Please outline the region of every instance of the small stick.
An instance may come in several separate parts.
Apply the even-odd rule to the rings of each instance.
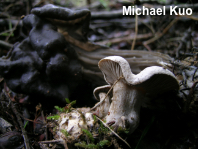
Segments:
[[[198,21],[198,18],[196,16],[192,16],[184,15],[185,16],[181,15],[181,17],[184,17],[189,18],[193,20]]]
[[[65,141],[61,140],[50,140],[46,141],[40,141],[39,144],[45,144],[56,143],[60,143],[65,147],[63,148],[68,149],[67,143]]]
[[[13,29],[12,28],[10,32],[8,37],[7,35],[5,42],[6,41],[7,43],[9,39],[13,33],[16,29],[19,23],[20,23],[20,19],[18,19],[18,21],[15,25]],[[11,20],[9,20],[10,22],[9,23],[11,24]],[[9,19],[10,19],[10,18],[9,17]]]
[[[8,50],[12,48],[13,46],[13,45],[7,42],[0,40],[0,47],[2,47]]]
[[[62,140],[49,140],[47,141],[43,141],[37,142],[43,144],[58,143],[62,143],[64,141]]]
[[[192,102],[193,98],[192,96],[194,95],[194,90],[198,82],[197,80],[195,83],[194,81],[194,83],[190,89],[188,96],[187,94],[187,99],[184,107],[184,111],[186,114],[189,110],[190,103]]]
[[[41,111],[41,115],[44,123],[45,125],[45,140],[48,140],[47,125],[46,126],[47,122],[46,123],[45,117],[43,111]]]
[[[194,72],[192,77],[192,81],[194,81],[194,78],[196,73],[198,69],[197,66]]]
[[[42,149],[49,149],[49,146],[48,148],[46,144],[39,144]]]
[[[24,142],[26,149],[30,149],[29,141],[27,135],[22,121],[20,115],[16,109],[15,105],[14,104],[11,100],[11,98],[9,94],[9,92],[8,94],[5,88],[5,84],[4,87],[5,94],[8,99],[10,103],[9,103],[11,106],[11,108],[13,112],[16,116],[18,122],[21,128],[22,133],[24,141]]]
[[[40,122],[37,122],[34,120],[29,119],[23,116],[22,114],[18,113],[21,118],[30,122],[41,124],[44,124]]]
[[[96,116],[96,117],[99,121],[103,123],[104,126],[108,128],[111,132],[121,140],[131,148],[131,146],[123,139],[114,131],[105,123],[99,118]]]
[[[105,45],[109,43],[114,44],[127,41],[131,41],[135,39],[136,37],[136,40],[145,39],[151,38],[153,35],[151,32],[150,33],[142,34],[138,34],[135,38],[135,35],[131,34],[126,36],[114,38],[106,40],[95,42],[96,43],[101,45]]]
[[[174,19],[168,24],[170,25],[166,26],[166,28],[161,32],[156,33],[154,37],[148,40],[143,42],[143,45],[150,51],[150,48],[148,49],[148,44],[149,44],[157,40],[163,36],[172,26],[172,25],[178,21],[179,19],[179,17],[178,17]]]
[[[133,41],[132,44],[131,50],[134,50],[135,45],[136,41],[136,39],[138,32],[138,15],[136,13],[135,18],[135,36]],[[135,6],[135,10],[137,7],[138,6]]]
[[[24,142],[26,149],[30,149],[29,141],[27,135],[22,121],[18,113],[18,111],[17,111],[15,106],[13,102],[11,100],[11,106],[12,110],[15,114],[17,118],[19,124],[21,128],[24,141]]]

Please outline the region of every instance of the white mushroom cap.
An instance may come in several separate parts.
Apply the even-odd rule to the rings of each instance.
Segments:
[[[111,86],[109,85],[103,85],[105,86],[101,86],[94,89],[93,93],[95,98],[100,101],[99,98],[100,100],[99,96],[99,93],[104,92],[102,93],[106,93],[110,90]],[[111,95],[112,93],[112,92],[108,95],[113,96]]]
[[[102,100],[102,102],[95,110],[95,112],[92,112],[96,115],[101,118],[102,118],[108,114],[109,109],[110,105],[110,101],[113,95],[112,91],[111,89],[110,91],[111,87],[110,85],[103,85],[105,86],[101,86],[94,89],[94,94],[95,98],[101,102]],[[96,106],[98,104],[97,102]]]
[[[148,67],[143,70],[138,74],[136,75],[131,72],[130,66],[128,62],[123,58],[119,56],[109,56],[99,61],[99,67],[103,73],[105,79],[108,84],[113,85],[115,81],[119,79],[119,77],[123,76],[125,81],[128,85],[132,86],[141,90],[145,93],[154,93],[156,94],[171,90],[177,90],[179,89],[179,85],[177,80],[172,72],[167,69],[163,68],[164,67],[154,66]]]

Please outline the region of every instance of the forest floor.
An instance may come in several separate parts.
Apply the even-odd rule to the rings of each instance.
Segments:
[[[172,71],[181,81],[179,82],[182,87],[177,95],[169,94],[163,95],[158,98],[168,100],[162,102],[163,106],[155,108],[142,108],[140,114],[141,119],[138,127],[130,136],[121,136],[130,144],[131,148],[138,149],[194,149],[198,147],[198,123],[197,119],[198,115],[198,75],[197,71],[198,67],[198,30],[197,26],[198,22],[198,4],[190,0],[186,1],[178,0],[164,0],[154,1],[144,0],[136,1],[137,7],[158,8],[165,6],[166,15],[123,15],[123,6],[134,6],[134,2],[126,1],[110,1],[100,0],[92,2],[91,0],[83,1],[71,1],[39,0],[26,1],[24,0],[2,0],[0,3],[0,57],[5,56],[11,50],[15,43],[23,41],[28,36],[28,32],[23,26],[21,20],[22,16],[27,16],[33,7],[40,7],[50,3],[56,5],[70,8],[76,10],[85,8],[91,10],[91,17],[88,36],[88,40],[95,43],[103,45],[116,50],[138,50],[154,52],[160,52],[168,55],[173,58],[176,63],[171,63],[174,67]],[[23,142],[29,141],[31,148],[61,148],[61,146],[56,146],[52,143],[48,146],[42,146],[39,142],[45,140],[47,135],[48,140],[53,140],[53,133],[50,132],[50,128],[45,127],[41,122],[45,124],[48,123],[46,117],[51,114],[47,110],[41,107],[47,107],[37,103],[36,106],[31,107],[29,112],[34,118],[28,119],[24,118],[23,104],[11,99],[15,97],[20,100],[26,96],[12,92],[5,84],[4,78],[0,77],[0,87],[1,91],[0,106],[0,142],[2,146],[0,149],[5,149],[6,144],[10,144],[12,148],[25,148]],[[73,107],[94,106],[95,101],[93,95],[93,91],[95,84],[86,80],[81,83],[76,90],[82,91],[85,87],[89,89],[84,92],[85,96],[81,97],[73,93],[69,100],[77,100],[77,105]],[[170,15],[170,6],[177,6],[183,11],[189,8],[193,11],[192,15]],[[109,148],[127,148],[127,145],[115,137],[117,140]],[[19,136],[23,130],[19,127],[28,124],[23,128],[27,135],[22,140]],[[7,121],[6,128],[10,130],[4,131],[5,125],[1,124],[3,120]],[[82,101],[76,98],[88,99]],[[5,132],[10,131],[11,135]],[[13,133],[13,130],[17,130],[17,132]],[[190,79],[190,85],[187,83]],[[55,112],[55,109],[50,112]],[[42,131],[38,130],[42,128]]]

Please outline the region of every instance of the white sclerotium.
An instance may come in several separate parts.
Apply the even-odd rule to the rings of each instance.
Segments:
[[[88,127],[90,128],[94,126],[94,121],[93,114],[89,112],[85,113],[85,120],[87,124]]]
[[[59,131],[57,133],[60,138],[61,139],[65,140],[66,139],[66,136],[61,132],[62,129],[66,130],[69,134],[67,137],[69,139],[75,140],[75,139],[79,138],[79,136],[83,134],[82,129],[88,129],[88,127],[90,127],[94,125],[94,121],[93,114],[88,112],[84,114],[79,110],[72,110],[71,112],[67,113],[62,113],[60,114],[59,125]]]
[[[107,124],[113,123],[112,127],[116,129],[120,127],[120,128],[124,129],[128,129],[131,134],[134,131],[138,125],[139,121],[139,115],[141,104],[142,101],[144,97],[143,98],[142,92],[137,90],[127,84],[126,83],[122,78],[121,80],[116,83],[113,89],[113,99],[109,109],[108,115],[105,118]]]
[[[107,115],[109,110],[110,104],[110,99],[109,95],[108,97],[106,93],[103,92],[99,93],[99,95],[100,101],[104,100],[96,109],[94,113],[95,114],[102,119],[103,118]],[[104,99],[105,97],[105,101]]]

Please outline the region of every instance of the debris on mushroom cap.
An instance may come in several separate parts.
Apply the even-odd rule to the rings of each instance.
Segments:
[[[154,66],[148,67],[143,70],[138,74],[136,75],[131,72],[130,66],[128,62],[123,58],[119,56],[109,56],[99,61],[99,67],[103,73],[105,79],[107,83],[111,85],[123,75],[124,79],[128,85],[132,86],[136,87],[135,86],[144,88],[145,91],[150,93],[154,91],[156,94],[159,93],[174,89],[177,90],[179,89],[179,85],[177,80],[173,73],[167,69],[164,68],[159,66]]]

